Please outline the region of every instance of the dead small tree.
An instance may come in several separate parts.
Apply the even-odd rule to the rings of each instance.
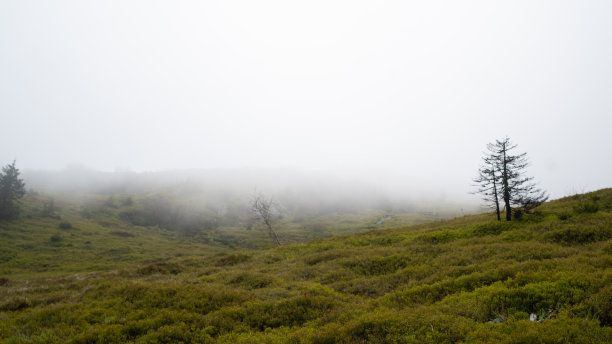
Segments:
[[[278,246],[282,245],[281,244],[277,234],[273,228],[273,217],[277,206],[275,202],[273,202],[272,198],[268,198],[261,193],[255,193],[251,198],[250,202],[251,212],[265,225],[268,230],[270,235]]]

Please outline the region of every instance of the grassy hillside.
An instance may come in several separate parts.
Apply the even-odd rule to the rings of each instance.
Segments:
[[[152,260],[166,259],[183,256],[188,252],[191,257],[220,251],[221,247],[196,241],[186,240],[178,233],[159,228],[136,226],[121,221],[116,213],[120,210],[107,205],[108,196],[84,196],[77,200],[69,197],[28,194],[22,203],[23,212],[21,220],[0,224],[0,276],[22,276],[26,278],[41,275],[51,275],[69,272],[83,272],[105,270]]]
[[[112,245],[129,248],[132,261],[112,269],[113,263],[105,258],[85,264],[77,263],[73,273],[29,274],[6,257],[0,264],[5,277],[0,282],[0,336],[7,343],[174,343],[178,342],[217,343],[612,343],[612,188],[549,202],[516,221],[498,223],[490,213],[409,227],[373,231],[269,249],[220,250],[216,253],[199,254],[211,248],[204,243],[187,242],[163,232],[154,235],[145,231],[135,237],[126,238],[110,233],[116,226],[85,229],[85,223],[70,221],[77,230],[62,232],[62,238],[71,238],[73,245],[56,250],[52,244],[29,263],[36,265],[72,250],[86,251],[85,246],[75,245],[91,231],[98,231],[100,240],[114,240]],[[26,228],[3,226],[3,249],[28,244],[24,238]],[[161,239],[178,245],[174,256],[163,253],[160,260],[133,264],[147,257],[154,257]],[[40,243],[51,241],[47,233],[36,239]],[[539,322],[529,321],[529,313],[536,313]]]
[[[171,259],[184,256],[205,256],[237,248],[261,248],[274,245],[265,229],[252,222],[242,210],[223,217],[206,214],[194,214],[198,221],[188,227],[148,223],[142,214],[142,204],[148,199],[131,195],[81,195],[41,194],[30,192],[21,203],[23,208],[21,220],[0,224],[0,277],[18,275],[27,276],[59,274],[69,272],[87,272],[105,270],[142,263]],[[440,218],[434,215],[414,214],[388,214],[378,211],[372,211],[365,214],[328,214],[320,216],[304,215],[275,219],[275,227],[283,243],[298,243],[339,234],[353,233],[370,229],[426,222]],[[164,203],[151,210],[151,215],[170,214],[179,207],[171,203]]]

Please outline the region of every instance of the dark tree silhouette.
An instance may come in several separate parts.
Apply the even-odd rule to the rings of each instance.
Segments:
[[[15,160],[13,163],[3,167],[0,173],[0,220],[10,220],[16,218],[19,214],[19,208],[17,202],[20,199],[25,195],[25,183],[19,177],[20,172],[15,165]]]
[[[496,212],[497,220],[501,221],[499,200],[500,192],[500,176],[497,171],[495,155],[495,151],[492,144],[488,144],[487,149],[488,151],[483,158],[484,165],[479,168],[478,177],[473,181],[477,183],[478,189],[475,193],[479,193],[483,196],[483,200],[489,204]]]
[[[497,140],[493,143],[487,145],[488,152],[483,159],[486,165],[479,169],[479,177],[474,180],[480,185],[478,193],[482,194],[487,199],[495,203],[499,209],[499,197],[503,200],[506,213],[506,221],[512,220],[513,208],[518,207],[523,209],[528,212],[548,199],[547,193],[539,189],[533,181],[533,177],[529,177],[525,175],[526,169],[529,164],[525,153],[514,154],[514,150],[517,146],[507,137],[501,140]],[[500,220],[499,210],[498,211],[498,220]]]

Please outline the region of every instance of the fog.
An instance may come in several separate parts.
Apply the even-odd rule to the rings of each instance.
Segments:
[[[111,197],[133,195],[142,200],[164,197],[200,213],[204,208],[217,212],[229,207],[248,208],[252,198],[258,194],[271,199],[289,215],[305,214],[318,215],[333,213],[364,213],[374,210],[410,213],[433,213],[444,216],[450,216],[476,212],[482,210],[478,203],[472,202],[466,197],[449,197],[448,190],[439,190],[426,186],[410,185],[397,181],[392,183],[368,182],[361,178],[349,178],[344,174],[335,174],[287,168],[207,169],[178,170],[157,172],[103,172],[74,166],[57,171],[25,170],[23,176],[29,190],[46,193],[48,198],[54,195],[70,196],[83,200],[82,196],[86,194],[106,195]]]
[[[242,185],[242,190],[271,189],[304,192],[313,184],[356,198],[347,189],[384,198],[478,204],[478,197],[469,194],[486,143],[508,135],[531,159],[529,174],[554,197],[611,186],[612,72],[612,3],[608,1],[461,1],[302,1],[1,1],[0,6],[0,164],[16,161],[31,185],[94,188],[128,179],[132,188],[150,175],[162,176],[161,171],[175,171],[172,184],[189,174],[201,184],[213,184],[224,176],[223,185]],[[99,177],[68,178],[66,166],[78,164]]]

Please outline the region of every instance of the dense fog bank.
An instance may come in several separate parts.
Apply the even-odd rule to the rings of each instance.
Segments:
[[[375,181],[369,180],[365,177],[339,175],[329,172],[300,170],[296,169],[198,169],[152,172],[133,172],[129,171],[103,172],[80,167],[72,167],[53,171],[39,170],[23,170],[23,177],[29,189],[47,193],[80,194],[90,193],[101,194],[139,195],[144,198],[162,194],[192,205],[196,202],[201,207],[215,208],[219,211],[231,204],[248,204],[248,198],[258,191],[272,198],[287,211],[309,214],[321,214],[333,212],[361,212],[372,209],[401,212],[447,212],[459,214],[478,210],[478,201],[468,195],[424,185],[411,185],[407,183],[388,179]]]

